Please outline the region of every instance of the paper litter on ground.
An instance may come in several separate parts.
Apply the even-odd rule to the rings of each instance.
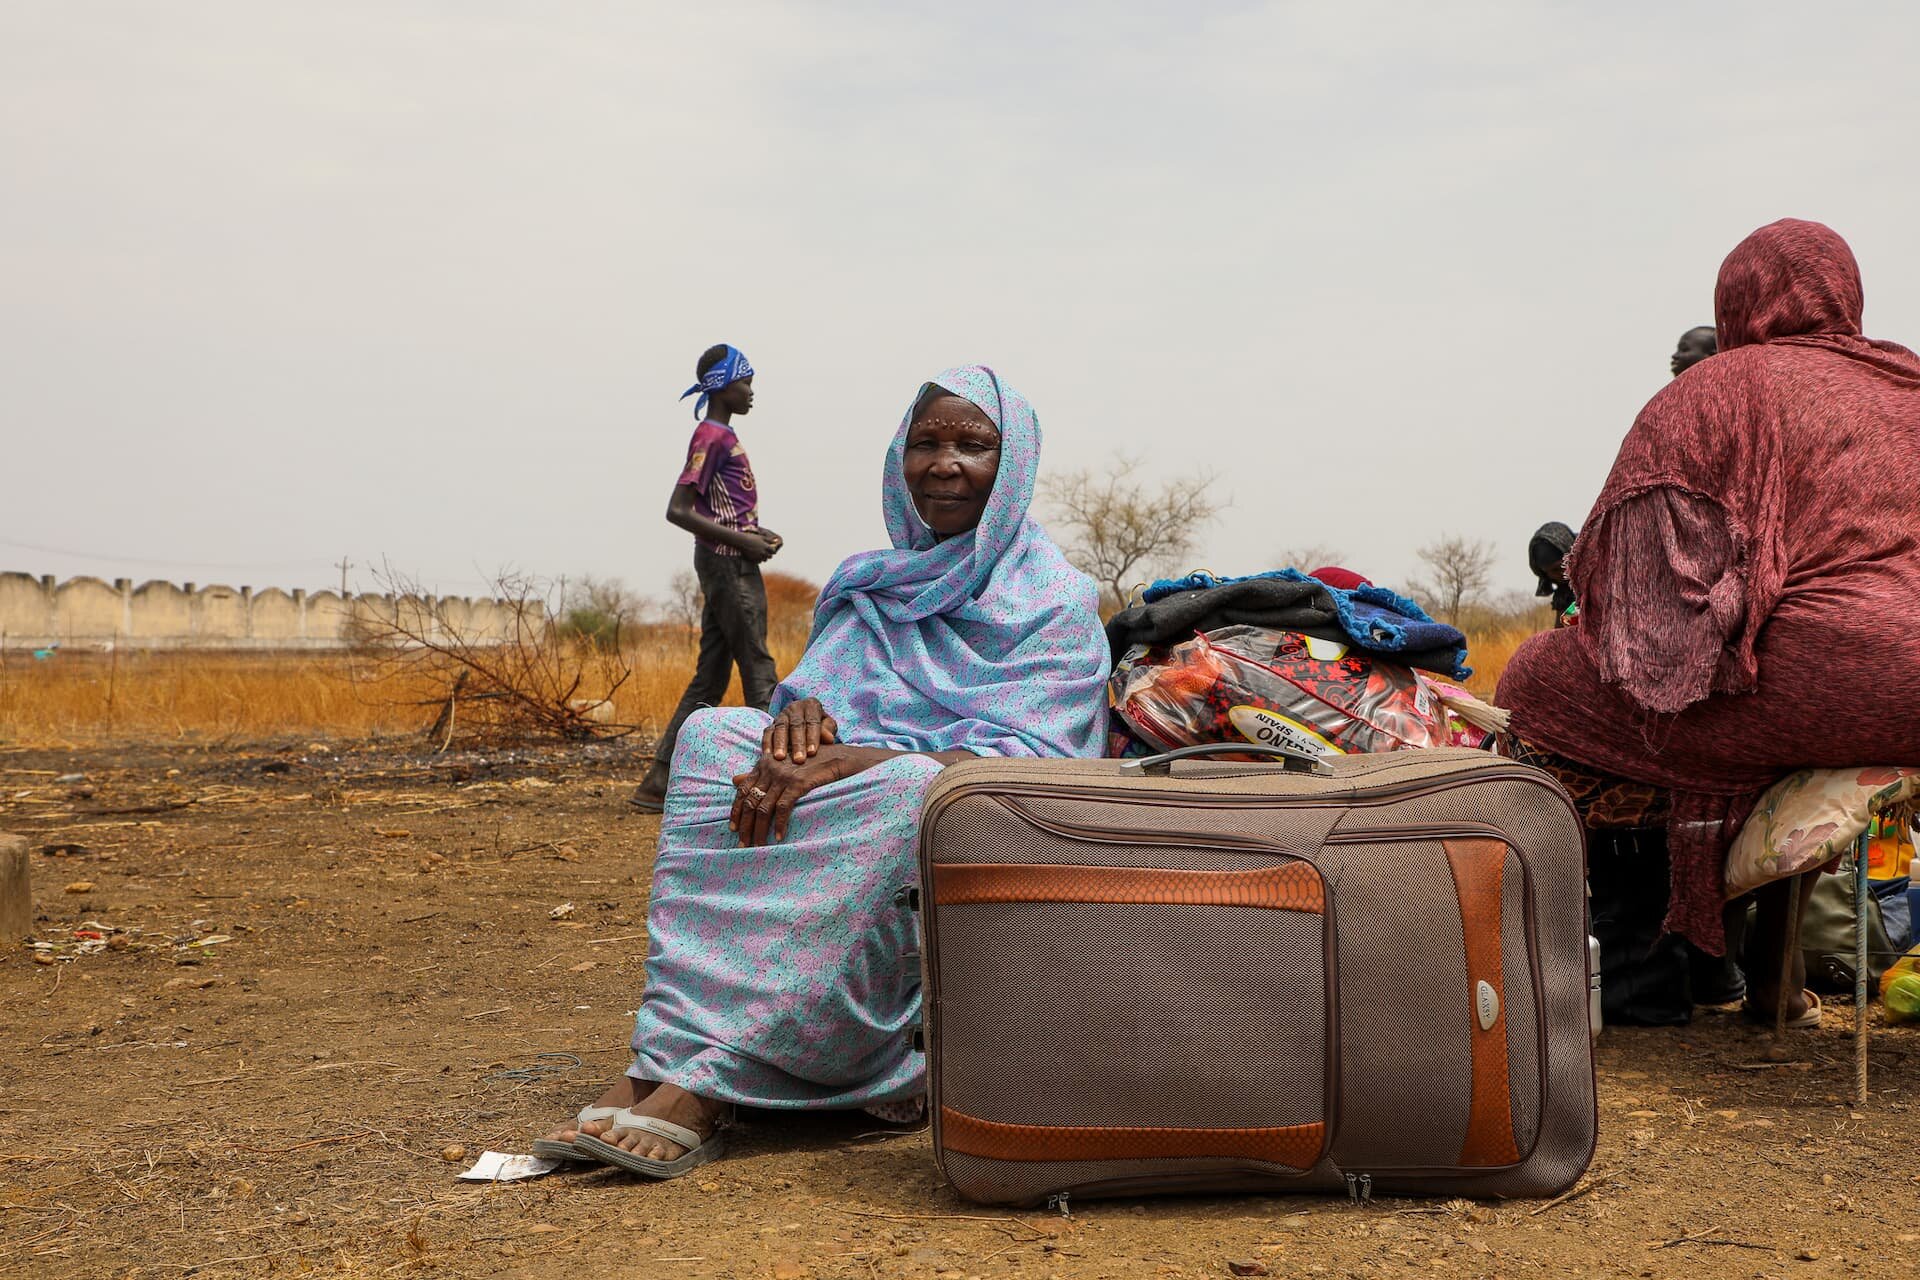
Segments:
[[[460,1180],[481,1181],[515,1181],[541,1176],[558,1168],[559,1161],[526,1155],[487,1151],[479,1155],[473,1166],[457,1175]]]

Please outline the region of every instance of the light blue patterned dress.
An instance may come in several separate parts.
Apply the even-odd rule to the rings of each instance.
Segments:
[[[745,849],[728,826],[736,776],[754,767],[768,714],[729,707],[689,717],[675,751],[650,900],[647,982],[633,1037],[635,1079],[670,1082],[706,1098],[765,1108],[851,1108],[915,1098],[924,1089],[923,1062],[908,1041],[921,1002],[916,927],[902,892],[917,882],[917,832],[922,796],[942,766],[927,755],[904,755],[806,796],[795,809],[785,842]],[[807,654],[775,694],[774,711],[803,697],[817,697],[839,722],[842,742],[914,752],[961,750],[1001,756],[1098,756],[1103,746],[1108,650],[1097,616],[1097,593],[1029,516],[1042,438],[1030,405],[986,367],[947,370],[931,383],[979,405],[1001,431],[1001,463],[979,528],[942,542],[917,518],[903,478],[908,412],[887,455],[882,499],[893,549],[855,555],[840,566],[822,593]]]

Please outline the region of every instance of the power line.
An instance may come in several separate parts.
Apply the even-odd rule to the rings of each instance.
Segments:
[[[35,552],[113,563],[142,564],[156,566],[189,565],[198,568],[244,570],[289,568],[314,564],[314,560],[300,559],[277,562],[257,562],[245,563],[200,561],[188,558],[160,559],[121,555],[105,555],[93,552],[47,546],[8,538],[0,537],[0,545]]]

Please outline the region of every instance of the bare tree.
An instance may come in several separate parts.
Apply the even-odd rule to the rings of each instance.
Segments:
[[[696,574],[691,569],[681,569],[674,574],[669,583],[668,595],[663,607],[668,620],[683,628],[690,638],[699,628],[704,604],[704,597]]]
[[[1414,583],[1414,590],[1443,621],[1457,625],[1464,609],[1481,601],[1492,584],[1496,553],[1491,543],[1458,535],[1449,535],[1422,548],[1418,554],[1426,569],[1426,574]]]
[[[1172,479],[1156,487],[1137,477],[1141,460],[1117,453],[1103,470],[1082,469],[1053,475],[1042,481],[1042,494],[1054,512],[1054,523],[1063,531],[1070,560],[1098,581],[1109,607],[1124,607],[1132,584],[1155,571],[1175,566],[1194,551],[1200,529],[1214,520],[1229,503],[1214,492],[1214,477],[1206,473]]]
[[[516,574],[500,574],[493,583],[493,598],[507,606],[513,622],[504,634],[475,625],[465,602],[431,596],[414,580],[385,566],[375,577],[383,594],[357,620],[365,680],[439,711],[427,733],[445,749],[458,733],[497,739],[551,736],[572,740],[625,735],[635,727],[614,723],[612,698],[632,673],[619,648],[574,642],[553,622],[559,596],[542,582]],[[425,688],[436,691],[425,699],[417,697]]]
[[[1324,544],[1312,543],[1306,545],[1280,549],[1273,562],[1278,566],[1295,568],[1306,574],[1319,567],[1341,564],[1345,557],[1344,552]]]
[[[619,578],[597,578],[586,574],[564,591],[559,603],[560,627],[564,634],[605,648],[616,649],[620,647],[622,633],[641,619],[645,602],[628,589]]]

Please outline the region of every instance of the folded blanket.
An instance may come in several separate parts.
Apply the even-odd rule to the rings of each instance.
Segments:
[[[1348,590],[1333,588],[1292,568],[1247,576],[1223,578],[1204,572],[1155,582],[1143,592],[1143,604],[1117,613],[1106,625],[1115,660],[1130,646],[1180,643],[1197,633],[1231,625],[1249,625],[1293,631],[1339,641],[1408,666],[1467,678],[1465,637],[1458,629],[1435,621],[1414,602],[1378,585]]]

